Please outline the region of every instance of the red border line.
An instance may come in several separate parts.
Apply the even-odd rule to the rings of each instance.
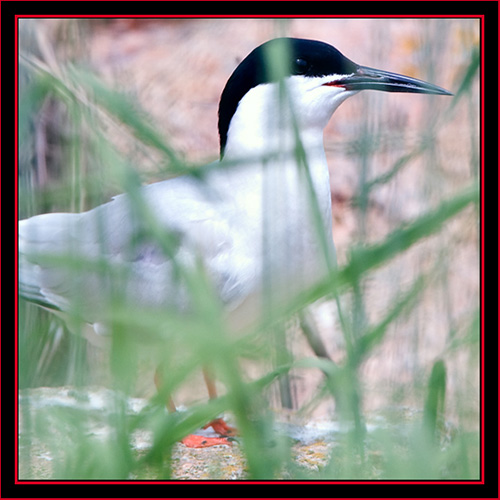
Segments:
[[[150,485],[155,484],[163,485],[172,484],[180,485],[187,484],[201,485],[206,484],[220,485],[225,484],[236,484],[325,485],[331,484],[348,485],[356,484],[363,485],[401,485],[434,484],[471,485],[484,484],[484,440],[484,379],[485,375],[484,364],[484,331],[485,327],[484,316],[484,278],[485,274],[484,263],[484,118],[484,15],[447,15],[441,14],[433,15],[409,14],[385,15],[313,15],[309,14],[291,15],[230,15],[226,14],[208,15],[126,15],[72,15],[68,14],[54,15],[38,14],[34,15],[20,14],[14,16],[15,22],[15,129],[14,133],[15,161],[15,249],[16,253],[15,260],[16,272],[18,268],[18,231],[17,227],[18,213],[18,109],[18,20],[28,18],[63,18],[74,19],[97,18],[139,18],[162,19],[191,18],[196,19],[235,19],[250,18],[267,19],[290,18],[311,18],[324,19],[347,18],[359,19],[384,18],[390,19],[399,18],[409,19],[413,18],[480,19],[480,64],[480,107],[481,111],[480,124],[480,186],[481,208],[481,267],[480,271],[481,283],[481,335],[480,406],[481,412],[480,421],[481,425],[480,480],[360,480],[356,481],[338,480],[214,480],[71,480],[19,480],[18,448],[19,444],[18,433],[18,424],[19,412],[17,395],[19,390],[18,375],[18,318],[16,313],[15,338],[15,392],[16,396],[15,409],[15,484],[22,485],[78,485],[115,484],[119,485],[138,484]],[[16,279],[15,290],[15,311],[18,312],[18,284]],[[500,203],[498,212],[500,216]],[[500,191],[500,179],[498,187]]]

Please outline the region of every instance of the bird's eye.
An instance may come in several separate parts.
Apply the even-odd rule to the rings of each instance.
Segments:
[[[309,68],[309,63],[305,60],[301,58],[296,58],[294,62],[294,72],[297,74],[305,74]]]

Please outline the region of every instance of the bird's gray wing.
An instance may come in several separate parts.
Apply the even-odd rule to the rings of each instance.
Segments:
[[[110,296],[119,296],[135,304],[151,307],[165,306],[183,310],[189,307],[189,288],[183,280],[183,270],[192,269],[201,262],[214,290],[224,303],[231,305],[240,301],[252,286],[255,274],[251,256],[244,251],[244,243],[232,226],[232,219],[227,217],[228,202],[205,192],[196,180],[184,177],[146,186],[138,191],[138,199],[122,194],[110,202],[82,214],[44,214],[19,222],[19,280],[21,293],[34,302],[63,310],[78,307],[82,315],[90,322],[100,321],[100,311]]]

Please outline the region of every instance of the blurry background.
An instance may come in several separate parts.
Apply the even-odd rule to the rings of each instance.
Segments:
[[[19,20],[20,71],[19,211],[22,218],[42,212],[88,210],[124,190],[108,146],[134,166],[147,184],[173,175],[166,158],[151,138],[142,141],[137,127],[127,127],[127,115],[113,109],[113,93],[92,97],[71,67],[99,77],[101,83],[134,104],[134,117],[145,120],[184,163],[196,166],[218,159],[217,111],[219,95],[233,69],[255,46],[278,35],[311,38],[330,43],[355,62],[429,81],[453,92],[455,97],[362,92],[339,107],[324,133],[331,176],[333,231],[340,266],[348,264],[352,248],[378,242],[479,180],[479,51],[480,27],[478,19],[105,19],[23,19]],[[341,367],[350,359],[346,343],[384,322],[383,335],[355,365],[361,411],[368,418],[393,408],[398,412],[422,410],[432,368],[443,359],[447,371],[445,420],[477,437],[479,418],[479,212],[472,204],[429,237],[419,239],[407,250],[366,275],[341,297],[342,323],[334,300],[324,300],[314,306],[314,320],[333,360]],[[79,341],[70,340],[55,326],[44,328],[47,333],[34,335],[41,321],[32,307],[22,305],[20,332],[20,386],[26,388],[106,382],[94,376],[103,358],[94,353],[83,363],[79,354],[88,348]],[[324,393],[322,373],[316,369],[294,369],[289,376],[293,409],[301,409],[307,422],[333,418],[336,402]],[[200,374],[194,374],[176,393],[176,401],[188,405],[206,398]],[[293,320],[287,332],[286,345],[296,360],[313,354]],[[384,320],[420,276],[425,282],[401,313]],[[133,395],[144,397],[155,394],[150,378],[143,376]],[[258,362],[245,362],[249,374],[263,373]],[[269,394],[277,409],[281,406],[277,386]],[[77,113],[69,102],[75,97],[87,111]],[[467,453],[477,465],[477,439]],[[82,366],[96,358],[98,362],[91,370]],[[64,85],[71,89],[72,97],[66,101]]]

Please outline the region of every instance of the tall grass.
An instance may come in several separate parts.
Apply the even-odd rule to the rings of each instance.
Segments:
[[[153,311],[130,304],[118,286],[107,303],[106,320],[111,326],[110,346],[103,351],[88,347],[81,326],[71,333],[56,317],[21,299],[19,308],[19,385],[22,390],[20,452],[21,478],[93,479],[172,478],[175,442],[225,411],[233,416],[240,433],[239,443],[246,461],[245,477],[253,479],[303,478],[323,479],[475,479],[479,475],[478,410],[479,307],[477,291],[473,292],[460,317],[455,314],[456,273],[478,271],[477,254],[469,248],[477,249],[478,185],[475,76],[478,70],[478,53],[473,47],[455,79],[456,95],[437,113],[429,112],[407,148],[404,129],[392,150],[378,123],[363,124],[355,143],[343,147],[342,154],[358,165],[358,187],[353,202],[358,241],[340,256],[340,266],[331,270],[330,276],[283,309],[274,308],[262,324],[235,338],[226,327],[222,310],[201,267],[188,268],[176,263],[179,279],[190,294],[193,307],[188,316],[172,311]],[[173,235],[166,234],[141,198],[139,185],[150,180],[136,165],[157,165],[152,177],[183,174],[197,176],[196,166],[186,163],[131,96],[111,87],[85,65],[85,34],[92,27],[75,20],[64,25],[59,44],[43,36],[43,22],[21,21],[20,42],[19,165],[19,211],[21,218],[48,211],[82,211],[107,201],[112,193],[128,192],[134,212],[147,222],[147,235],[168,256],[172,256]],[[336,410],[326,415],[341,425],[325,465],[318,470],[301,467],[293,457],[293,443],[276,428],[271,396],[277,389],[282,406],[294,406],[294,381],[312,371],[322,373],[322,378],[301,406],[303,411],[333,400]],[[416,162],[427,169],[418,195],[431,201],[409,218],[397,219],[381,237],[373,238],[374,204]],[[322,331],[331,357],[299,356],[284,322],[318,301],[334,305],[335,331]],[[469,157],[460,158],[470,172],[465,182],[449,188],[436,137],[466,109],[471,120],[463,125],[471,141]],[[209,365],[226,388],[226,394],[214,400],[192,403],[186,411],[166,414],[163,402],[183,389],[203,366]],[[142,376],[144,347],[148,359],[161,360],[163,386],[141,410],[129,411]],[[56,262],[71,273],[96,272],[126,280],[126,275],[104,263],[66,257]],[[64,385],[73,404],[41,405],[29,388]],[[403,372],[375,390],[369,375],[386,369],[390,363]],[[90,385],[109,386],[107,410],[96,407]],[[448,337],[428,354],[429,328]],[[138,434],[148,431],[152,442],[145,451],[132,446]],[[42,472],[35,457],[45,450],[51,455],[50,472]],[[258,376],[250,378],[238,360],[250,359]],[[404,364],[396,360],[402,336],[404,349],[414,345],[414,352],[404,354]],[[445,319],[432,319],[434,300],[443,305]],[[382,405],[367,403],[373,390],[384,392]],[[295,337],[298,346],[314,346],[315,332],[308,341]],[[382,158],[386,166],[382,172],[370,170]],[[426,32],[429,46],[440,35]],[[337,342],[338,352],[332,353],[331,342]]]

